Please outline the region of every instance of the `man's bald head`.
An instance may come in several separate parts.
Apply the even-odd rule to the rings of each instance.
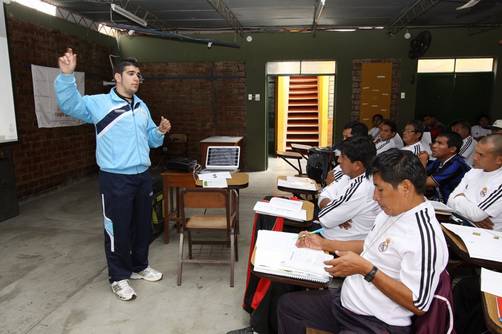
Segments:
[[[473,163],[475,168],[480,168],[487,172],[490,172],[499,169],[502,165],[502,134],[492,134],[481,139],[476,146],[475,151],[473,158]]]
[[[497,156],[502,156],[502,135],[500,134],[492,134],[482,138],[479,142],[485,144],[489,144],[492,148],[492,152]]]

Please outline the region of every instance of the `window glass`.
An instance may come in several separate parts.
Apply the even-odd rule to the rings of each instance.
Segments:
[[[493,58],[470,58],[466,59],[456,59],[455,72],[492,72],[493,68]]]
[[[450,73],[454,72],[455,59],[419,59],[418,62],[417,73]]]

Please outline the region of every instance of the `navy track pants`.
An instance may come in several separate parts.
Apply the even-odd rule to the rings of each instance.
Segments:
[[[101,197],[103,209],[105,244],[105,252],[108,266],[109,282],[113,282],[129,278],[132,272],[140,272],[148,266],[148,249],[152,231],[151,226],[152,199],[153,195],[152,188],[152,181],[149,171],[133,175],[117,174],[100,171],[99,178]]]

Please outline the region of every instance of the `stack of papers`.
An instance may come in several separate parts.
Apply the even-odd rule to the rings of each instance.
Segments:
[[[227,179],[231,179],[231,174],[228,172],[208,172],[210,173],[197,174],[198,178],[202,181],[202,186],[205,188],[228,188]]]
[[[502,297],[502,273],[497,272],[483,268],[481,268],[481,291],[489,293],[497,296]]]
[[[327,283],[331,276],[324,270],[325,266],[324,261],[333,259],[333,256],[322,251],[306,248],[299,248],[295,245],[298,238],[298,234],[263,230],[259,230],[255,247],[254,262],[254,271],[309,281]]]
[[[268,202],[260,201],[256,203],[253,209],[256,212],[262,214],[275,216],[290,219],[296,221],[306,221],[306,210],[302,209],[303,205],[303,201],[297,200],[290,200],[274,197]]]
[[[471,258],[475,258],[493,261],[502,262],[502,252],[500,251],[502,248],[502,232],[467,226],[455,225],[457,224],[442,223],[443,226],[457,235],[461,238],[465,245]]]
[[[277,182],[277,187],[282,187],[303,190],[310,190],[315,191],[317,190],[317,186],[315,181],[309,178],[296,177],[292,176],[287,176],[287,178],[285,179],[279,178]]]
[[[451,215],[454,210],[448,206],[441,202],[437,201],[429,200],[429,201],[433,207],[436,213],[436,214],[445,215]]]

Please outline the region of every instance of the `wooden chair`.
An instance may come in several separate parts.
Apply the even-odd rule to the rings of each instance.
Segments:
[[[177,284],[181,286],[183,263],[195,263],[230,264],[230,286],[234,287],[234,265],[238,258],[238,246],[235,228],[237,215],[236,205],[237,201],[237,194],[235,190],[226,189],[193,188],[182,190],[180,196],[180,209],[182,226],[182,230],[180,234],[178,259]],[[192,244],[223,244],[230,248],[230,255],[228,260],[197,259],[193,259],[192,254]],[[214,231],[219,230],[224,232],[225,236],[224,240],[192,240],[192,231]],[[213,214],[193,215],[187,218],[187,209],[209,209],[213,211],[219,208],[225,209],[225,215]],[[187,232],[188,244],[188,257],[186,260],[183,255],[184,245],[184,233]]]

